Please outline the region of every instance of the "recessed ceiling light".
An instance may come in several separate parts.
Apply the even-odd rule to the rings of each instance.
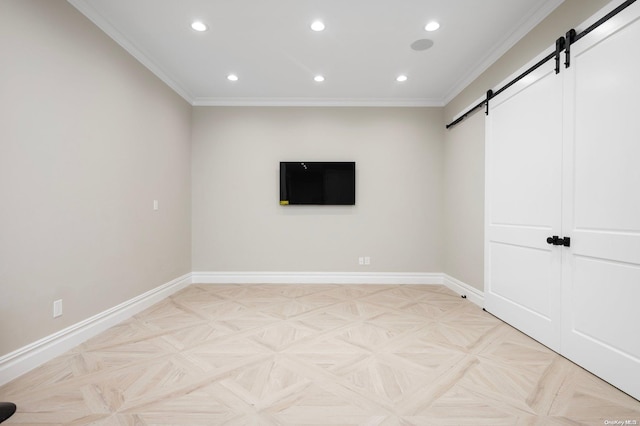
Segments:
[[[195,21],[191,24],[191,28],[196,31],[201,32],[206,31],[208,28],[203,22],[199,21]]]
[[[315,21],[311,24],[311,28],[312,30],[317,32],[322,31],[325,29],[325,26],[323,22],[318,20],[316,21]]]
[[[405,75],[399,75],[396,79],[396,81],[400,82],[404,82],[407,81],[408,77]]]
[[[326,79],[321,75],[317,75],[314,77],[314,81],[318,82],[322,82]]]
[[[231,81],[238,81],[238,76],[234,74],[229,74],[227,77],[228,80]]]
[[[425,30],[430,32],[432,31],[437,31],[435,30],[439,29],[440,25],[438,22],[434,21],[431,22],[430,22],[425,26]]]

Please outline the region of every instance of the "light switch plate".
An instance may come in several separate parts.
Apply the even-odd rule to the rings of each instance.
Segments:
[[[62,299],[60,299],[53,302],[53,317],[56,318],[62,315],[63,311],[62,306]]]

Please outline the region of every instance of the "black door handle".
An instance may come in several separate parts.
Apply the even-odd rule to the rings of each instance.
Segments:
[[[570,238],[568,237],[560,238],[557,236],[551,236],[553,237],[548,237],[546,240],[548,244],[557,245],[561,245],[566,247],[570,247]]]

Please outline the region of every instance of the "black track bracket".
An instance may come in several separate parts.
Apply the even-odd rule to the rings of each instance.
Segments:
[[[576,38],[576,33],[575,29],[571,29],[566,33],[565,38],[565,68],[569,68],[570,67],[571,55],[571,45],[575,42]]]
[[[565,46],[565,37],[561,37],[556,40],[555,59],[555,73],[558,74],[560,73],[560,60],[561,52],[564,50]]]
[[[494,94],[493,90],[489,90],[486,92],[485,111],[485,115],[488,115],[489,113],[489,102],[491,98],[492,98]]]

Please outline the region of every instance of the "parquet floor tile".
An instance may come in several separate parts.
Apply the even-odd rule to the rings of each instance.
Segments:
[[[5,424],[42,425],[221,425],[225,426],[342,425],[392,426],[459,425],[604,425],[606,421],[626,421],[640,425],[640,403],[441,286],[387,285],[193,285],[0,388],[0,400],[16,402],[19,411]]]

